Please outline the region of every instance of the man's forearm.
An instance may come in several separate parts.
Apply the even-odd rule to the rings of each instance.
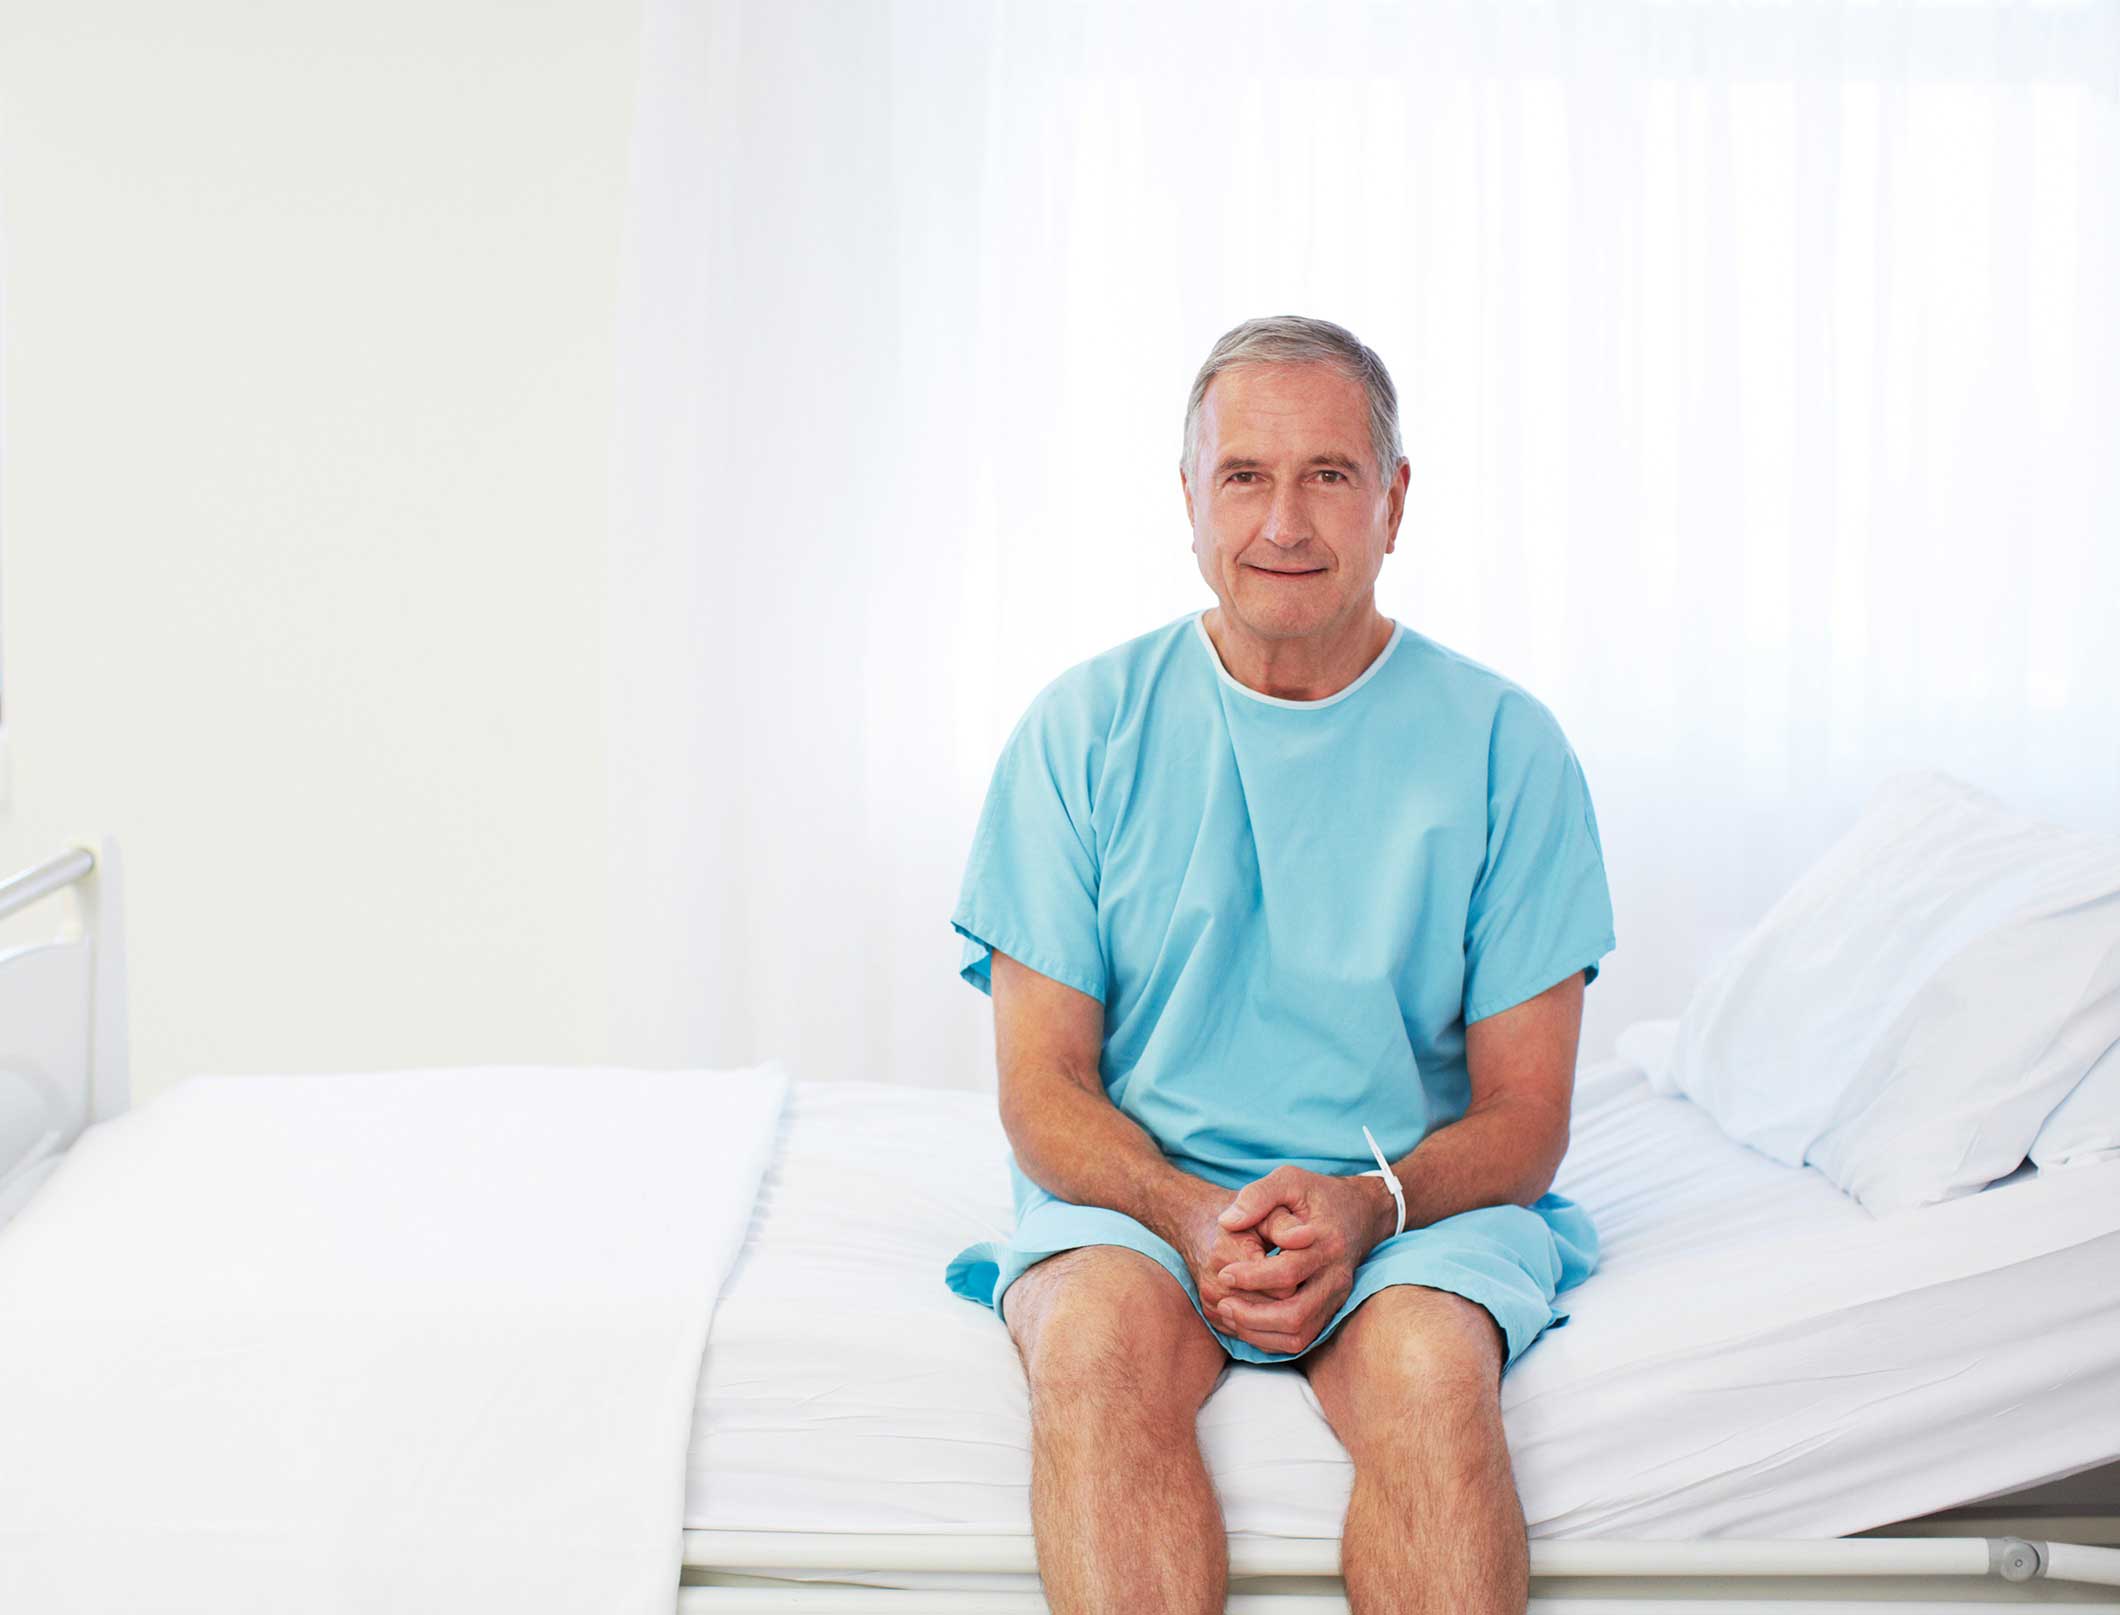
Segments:
[[[1420,1227],[1477,1207],[1506,1204],[1530,1205],[1548,1190],[1566,1147],[1566,1121],[1530,1107],[1501,1104],[1474,1110],[1425,1136],[1412,1152],[1391,1164],[1406,1197],[1406,1227]],[[1377,1182],[1381,1238],[1391,1235],[1396,1212],[1383,1185]]]
[[[1022,1171],[1048,1192],[1070,1203],[1107,1207],[1129,1215],[1174,1246],[1180,1219],[1210,1191],[1227,1199],[1230,1193],[1172,1166],[1152,1137],[1104,1094],[1060,1073],[1012,1074],[1001,1119]]]

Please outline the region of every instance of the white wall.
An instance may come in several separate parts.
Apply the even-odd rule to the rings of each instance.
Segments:
[[[613,315],[640,6],[609,1],[279,6],[0,0],[0,274],[4,274],[5,463],[0,465],[0,660],[11,791],[0,817],[0,866],[11,872],[75,832],[115,833],[129,862],[135,1096],[145,1099],[188,1072],[597,1059],[605,1048],[602,622]],[[7,938],[49,928],[43,908],[8,923]]]

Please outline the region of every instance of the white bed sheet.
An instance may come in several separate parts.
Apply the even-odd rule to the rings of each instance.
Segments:
[[[1652,1093],[1638,1067],[1617,1058],[1581,1070],[1570,1153],[1555,1186],[1590,1207],[1604,1241],[1601,1271],[1570,1293],[1571,1322],[1540,1337],[1503,1380],[1502,1406],[1530,1534],[1542,1537],[1832,1537],[2073,1474],[2120,1456],[2120,1162],[2105,1161],[2017,1176],[1971,1197],[1876,1219],[1813,1169],[1792,1169],[1727,1139],[1691,1101]],[[1022,1369],[998,1318],[946,1290],[942,1269],[952,1251],[1010,1228],[1004,1137],[991,1097],[857,1082],[793,1085],[783,1138],[707,1344],[690,1451],[685,1524],[699,1530],[1028,1536],[1029,1418]],[[1200,1437],[1231,1532],[1240,1535],[1337,1538],[1352,1480],[1351,1466],[1294,1366],[1232,1364],[1200,1414]]]
[[[136,1111],[91,1128],[0,1238],[0,1610],[26,1615],[275,1615],[290,1608],[342,1615],[424,1610],[665,1615],[676,1606],[686,1419],[720,1283],[737,1257],[774,1144],[788,1077],[771,1062],[730,1072],[511,1067],[191,1079]]]

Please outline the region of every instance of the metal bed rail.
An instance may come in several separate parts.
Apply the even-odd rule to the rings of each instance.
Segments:
[[[0,881],[0,919],[4,919],[46,896],[63,889],[93,873],[96,863],[95,854],[86,846],[77,846],[46,861]]]
[[[1644,1579],[1895,1579],[1925,1576],[2120,1587],[2120,1549],[2010,1537],[1834,1537],[1827,1539],[1703,1539],[1699,1541],[1531,1541],[1531,1578],[1538,1581],[1640,1581]],[[686,1530],[686,1569],[755,1577],[801,1573],[815,1577],[860,1566],[862,1575],[965,1573],[1037,1574],[1037,1548],[1028,1537],[916,1537],[912,1534],[843,1534],[768,1530]],[[1229,1577],[1339,1577],[1341,1560],[1338,1539],[1231,1537]],[[693,1584],[682,1588],[681,1612],[898,1608],[909,1593],[884,1587],[789,1587],[788,1592],[828,1592],[868,1602],[750,1602],[720,1595],[753,1593],[753,1588]],[[1011,1609],[1008,1599],[1038,1594],[922,1594],[920,1598],[1002,1598],[991,1609]],[[1256,1594],[1262,1608],[1293,1615],[1301,1605],[1271,1594]]]
[[[26,1026],[48,1025],[47,997],[61,990],[76,991],[71,973],[86,968],[86,1041],[52,1065],[52,1050],[43,1051],[49,1067],[40,1093],[61,1125],[59,1135],[44,1142],[53,1149],[66,1149],[83,1124],[111,1119],[130,1106],[130,1064],[122,858],[115,837],[75,837],[61,852],[0,881],[0,922],[62,891],[74,899],[72,912],[57,936],[0,950],[12,975],[0,998],[9,998],[1,1057],[26,1054],[14,1045]],[[38,1163],[26,1158],[0,1161],[0,1222],[5,1220],[9,1180],[19,1189]]]

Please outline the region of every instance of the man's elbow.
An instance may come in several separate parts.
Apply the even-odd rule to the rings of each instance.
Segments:
[[[1028,1060],[1010,1065],[1002,1075],[997,1093],[998,1113],[1005,1133],[1014,1147],[1041,1129],[1054,1114],[1069,1114],[1073,1088],[1087,1089],[1093,1086],[1061,1062]],[[1102,1095],[1101,1083],[1096,1084],[1095,1091]]]
[[[1033,1070],[1005,1071],[998,1085],[997,1106],[1000,1122],[1013,1147],[1019,1147],[1037,1113],[1043,1108],[1039,1077]]]
[[[1530,1131],[1543,1142],[1521,1202],[1528,1206],[1551,1190],[1570,1144],[1570,1116],[1564,1111],[1557,1115],[1541,1115]]]

